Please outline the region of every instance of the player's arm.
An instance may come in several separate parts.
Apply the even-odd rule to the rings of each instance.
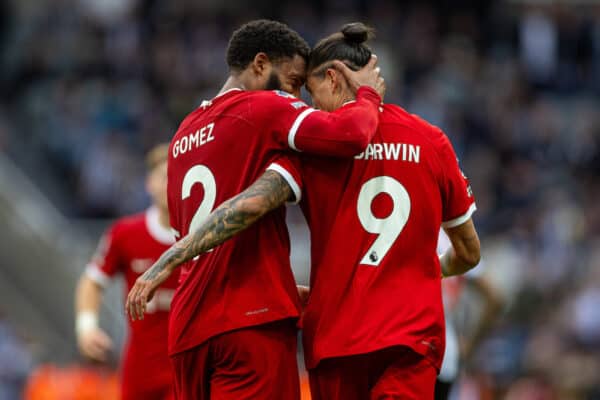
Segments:
[[[344,75],[349,86],[356,94],[356,103],[351,107],[347,107],[335,113],[328,113],[309,108],[302,111],[294,121],[289,131],[287,140],[290,147],[295,150],[316,154],[331,156],[351,157],[364,151],[376,132],[379,120],[379,109],[385,89],[384,81],[379,75],[379,69],[376,65],[376,56],[365,67],[358,71],[353,71],[344,64],[338,61],[334,62],[334,66]]]
[[[445,277],[462,274],[473,268],[479,263],[480,257],[480,241],[471,217],[466,222],[454,227],[443,227],[446,233],[452,244],[452,245],[445,253],[440,256],[440,262],[442,274]]]
[[[442,226],[452,245],[440,258],[442,276],[450,276],[462,274],[473,268],[480,262],[480,243],[478,235],[471,217],[476,210],[475,200],[468,179],[459,166],[459,162],[453,147],[449,139],[439,128],[433,127],[434,133],[438,135],[437,147],[440,164],[440,191],[442,195],[442,215],[443,221]]]
[[[344,109],[337,113],[330,113],[309,109],[305,110],[299,117],[297,121],[304,116],[306,116],[299,125],[293,125],[288,138],[289,145],[292,149],[305,152],[329,156],[352,157],[364,151],[376,133],[379,117],[380,96],[370,87],[361,87],[358,91],[355,105]]]
[[[98,326],[98,317],[103,297],[104,287],[85,272],[81,277],[77,285],[75,298],[76,318],[76,332],[78,347],[82,355],[91,359],[104,362],[113,346],[110,337]]]
[[[83,273],[76,288],[75,297],[75,309],[76,319],[75,323],[77,342],[80,353],[84,356],[97,361],[106,361],[109,353],[113,347],[110,337],[99,327],[98,318],[104,293],[104,289],[110,282],[111,277],[117,272],[121,263],[120,251],[118,247],[119,240],[114,240],[120,236],[119,228],[116,224],[102,236],[92,260]]]
[[[266,214],[298,196],[288,182],[280,173],[273,170],[267,170],[258,180],[243,192],[223,203],[213,211],[202,225],[169,248],[157,261],[153,266],[137,279],[127,298],[126,309],[132,320],[143,319],[146,305],[151,299],[156,289],[169,277],[173,270],[185,262],[219,245],[233,236],[249,227]]]

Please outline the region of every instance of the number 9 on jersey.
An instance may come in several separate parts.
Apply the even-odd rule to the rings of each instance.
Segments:
[[[364,183],[358,196],[357,209],[358,216],[361,224],[366,231],[373,234],[379,235],[364,255],[360,263],[362,265],[378,266],[386,255],[402,231],[408,220],[411,208],[410,196],[404,186],[394,178],[387,176],[379,176],[371,179]],[[375,198],[382,193],[386,193],[391,197],[393,204],[391,213],[386,218],[379,218],[374,215],[372,209],[372,204]]]

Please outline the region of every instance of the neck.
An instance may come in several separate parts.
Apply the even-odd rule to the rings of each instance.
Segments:
[[[166,229],[170,229],[170,221],[169,217],[168,210],[160,207],[157,207],[159,220],[160,225]]]
[[[346,104],[346,103],[351,101],[355,101],[356,99],[355,95],[351,93],[344,93],[340,98],[340,107],[341,107]]]
[[[238,89],[247,90],[247,85],[245,85],[241,76],[242,75],[230,75],[229,77],[221,89],[218,94],[219,95],[229,90],[233,89],[238,88]]]

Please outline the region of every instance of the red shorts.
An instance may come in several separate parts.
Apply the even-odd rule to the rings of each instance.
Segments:
[[[309,375],[312,400],[381,400],[385,399],[420,400],[433,400],[437,372],[433,365],[424,357],[405,347],[393,347],[370,353],[322,360],[317,367],[309,371]]]
[[[171,358],[175,374],[175,386],[176,398],[182,400],[242,400],[246,399],[265,400],[300,400],[299,377],[296,352],[297,348],[297,332],[294,320],[286,320],[237,330],[219,335],[192,349],[175,355]]]

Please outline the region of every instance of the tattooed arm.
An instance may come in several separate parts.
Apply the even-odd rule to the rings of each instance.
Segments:
[[[250,226],[267,213],[283,204],[294,197],[294,193],[286,181],[278,172],[267,170],[258,180],[242,193],[224,202],[208,216],[207,220],[195,231],[191,232],[164,252],[153,266],[137,279],[135,284],[128,294],[126,305],[126,310],[132,320],[143,319],[146,303],[151,300],[155,291],[170,275],[176,267],[200,254],[205,252],[222,243]]]

